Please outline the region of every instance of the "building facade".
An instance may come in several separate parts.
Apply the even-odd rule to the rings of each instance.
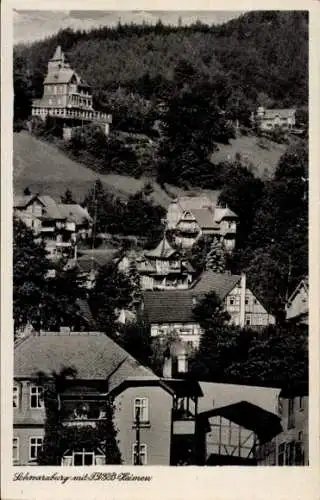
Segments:
[[[309,413],[308,408],[309,401],[307,384],[300,383],[285,389],[280,393],[279,404],[279,415],[281,419],[282,432],[261,446],[258,451],[258,465],[285,466],[295,465],[305,466],[309,464],[309,442],[308,417]]]
[[[165,337],[169,335],[176,335],[190,346],[198,349],[202,332],[199,324],[194,317],[193,312],[194,307],[200,302],[205,295],[213,291],[217,294],[230,316],[230,324],[246,328],[260,329],[276,322],[273,315],[269,314],[261,302],[247,286],[245,275],[233,275],[225,273],[215,273],[207,270],[189,290],[145,291],[143,295],[143,302],[141,308],[141,313],[147,320],[150,325],[151,337]]]
[[[92,225],[92,219],[87,210],[82,207],[78,204],[61,204],[55,202],[50,196],[29,195],[27,196],[16,196],[14,199],[14,215],[24,222],[45,245],[49,257],[58,257],[64,254],[69,255],[77,240],[85,240],[91,235]]]
[[[303,278],[305,279],[301,280],[288,299],[285,306],[286,316],[286,320],[290,321],[308,324],[309,300],[309,287],[308,278]]]
[[[140,276],[140,283],[142,290],[164,290],[175,289],[179,290],[188,289],[194,280],[195,275],[195,271],[188,260],[182,256],[180,252],[172,247],[165,236],[155,249],[145,252],[140,252],[130,251],[121,258],[118,263],[118,269],[127,274],[133,264]]]
[[[66,60],[65,54],[58,45],[53,56],[49,61],[47,74],[44,81],[43,94],[42,98],[34,100],[32,106],[32,116],[37,116],[44,120],[49,116],[61,119],[66,126],[65,138],[70,138],[71,128],[82,123],[94,122],[103,125],[106,135],[109,133],[109,128],[111,121],[111,115],[93,110],[92,88],[74,71]]]
[[[39,453],[43,444],[45,419],[46,415],[43,399],[43,387],[39,373],[49,377],[59,373],[66,368],[71,367],[75,368],[75,377],[66,380],[60,392],[60,412],[64,427],[97,427],[102,424],[105,418],[104,406],[107,398],[112,399],[115,408],[114,422],[118,432],[119,448],[123,465],[135,465],[139,455],[139,465],[169,465],[188,460],[194,463],[195,437],[195,421],[197,413],[198,398],[202,395],[198,382],[160,378],[147,368],[142,366],[128,353],[103,333],[95,332],[48,332],[31,334],[15,344],[13,398],[14,417],[13,428],[12,458],[15,465],[37,465]],[[66,447],[62,456],[61,465],[102,465],[106,463],[103,441],[100,446],[91,446]]]
[[[278,127],[284,129],[289,130],[295,127],[296,122],[295,118],[296,110],[294,109],[266,109],[263,107],[258,107],[256,114],[252,118],[257,124],[261,131],[269,131],[274,129]]]
[[[228,251],[232,251],[235,247],[236,239],[238,216],[227,207],[222,207],[218,205],[217,198],[209,198],[209,196],[199,196],[195,197],[180,197],[171,202],[167,211],[167,228],[173,235],[176,245],[186,249],[190,249],[200,237],[209,235],[224,243],[225,247]]]
[[[149,369],[144,367],[105,334],[97,332],[48,332],[31,334],[15,345],[14,359],[12,460],[15,465],[38,465],[38,457],[43,445],[46,412],[43,401],[44,388],[43,377],[49,379],[62,373],[64,369],[73,367],[74,376],[65,378],[59,389],[60,413],[63,428],[98,428],[106,420],[105,403],[111,400],[114,406],[114,424],[117,430],[118,445],[123,465],[287,465],[308,464],[308,401],[306,389],[283,392],[276,388],[202,382],[179,378],[172,378],[173,373],[165,361],[162,377],[157,376]],[[103,439],[100,443],[71,445],[65,444],[65,449],[61,455],[61,466],[106,465]],[[179,355],[182,351],[178,348],[167,356],[167,362],[173,353]]]

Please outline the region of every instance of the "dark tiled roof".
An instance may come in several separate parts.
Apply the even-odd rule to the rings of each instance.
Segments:
[[[192,311],[194,306],[192,294],[187,291],[173,290],[161,290],[159,291],[147,291],[143,293],[144,311],[143,311],[150,323],[186,323],[195,322]]]
[[[120,383],[131,376],[150,377],[155,377],[152,371],[142,366],[128,353],[105,334],[98,332],[73,332],[64,334],[56,332],[32,333],[15,346],[14,353],[14,377],[19,378],[31,378],[36,377],[39,370],[49,375],[54,371],[58,373],[62,368],[71,367],[76,369],[78,379],[85,380],[107,380],[110,376],[110,389],[115,384]]]
[[[240,275],[230,275],[225,273],[221,274],[207,271],[202,274],[200,278],[190,290],[173,290],[147,291],[143,293],[144,313],[147,317],[150,323],[186,323],[195,322],[192,311],[195,305],[195,297],[201,296],[213,291],[217,294],[220,300],[224,300],[227,295],[235,286],[240,280]]]
[[[176,252],[176,250],[172,248],[172,247],[166,238],[165,236],[157,246],[156,248],[150,251],[145,253],[146,258],[169,258],[173,256]]]
[[[193,294],[206,294],[213,291],[217,294],[220,300],[225,300],[224,299],[233,288],[240,282],[241,276],[239,275],[233,275],[225,273],[216,273],[210,270],[203,273],[195,284],[192,288]]]
[[[246,401],[241,401],[234,404],[214,409],[210,411],[201,414],[201,418],[217,416],[222,416],[228,420],[232,421],[240,426],[253,431],[258,435],[262,442],[265,442],[271,439],[282,431],[280,418],[276,415]]]
[[[210,209],[206,208],[203,208],[199,209],[192,209],[192,211],[191,211],[195,218],[198,224],[201,229],[211,229],[218,228],[216,223],[214,220],[213,213]]]

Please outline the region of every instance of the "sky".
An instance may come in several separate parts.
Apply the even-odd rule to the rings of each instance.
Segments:
[[[160,19],[165,24],[177,24],[180,17],[183,24],[190,24],[199,20],[208,24],[219,24],[239,16],[243,12],[239,11],[146,11],[137,10],[133,11],[78,11],[62,10],[58,11],[20,10],[14,10],[14,22],[13,29],[14,43],[25,42],[30,42],[41,39],[54,34],[61,29],[69,27],[75,29],[89,30],[94,27],[105,26],[115,26],[119,20],[123,23],[141,23],[144,21],[150,24],[154,24]]]

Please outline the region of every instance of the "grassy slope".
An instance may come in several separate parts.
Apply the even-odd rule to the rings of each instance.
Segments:
[[[13,137],[13,174],[14,190],[16,194],[21,194],[27,186],[33,192],[45,193],[58,200],[68,187],[71,190],[76,201],[82,201],[96,179],[100,178],[107,189],[118,196],[126,197],[140,190],[149,179],[144,178],[138,179],[117,174],[99,175],[84,165],[70,159],[55,146],[35,138],[23,131],[19,133],[15,133]],[[154,191],[151,197],[154,202],[166,208],[171,198],[186,193],[181,189],[171,186],[167,187],[171,197],[156,183],[152,182]]]
[[[236,153],[239,153],[244,164],[250,164],[254,165],[253,172],[256,176],[263,178],[271,176],[274,172],[281,155],[285,152],[287,146],[283,144],[278,144],[274,142],[264,139],[264,141],[266,148],[258,147],[259,138],[252,136],[241,136],[231,140],[229,145],[225,145],[219,144],[219,150],[214,153],[211,158],[213,163],[219,163],[227,160],[234,161]]]

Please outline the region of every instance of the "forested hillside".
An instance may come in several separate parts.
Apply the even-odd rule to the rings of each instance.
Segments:
[[[248,106],[262,104],[281,106],[302,105],[307,103],[308,65],[308,14],[304,12],[265,12],[248,13],[221,26],[207,26],[200,23],[186,27],[168,27],[159,23],[155,26],[121,25],[116,28],[105,27],[93,30],[88,33],[67,29],[47,39],[28,46],[19,45],[14,48],[15,55],[24,58],[30,75],[34,94],[41,94],[43,78],[48,60],[59,43],[66,52],[72,65],[93,87],[97,100],[104,101],[104,92],[121,86],[146,98],[155,97],[166,98],[170,92],[175,67],[182,57],[214,84],[223,105],[227,108],[236,105],[244,109]]]

